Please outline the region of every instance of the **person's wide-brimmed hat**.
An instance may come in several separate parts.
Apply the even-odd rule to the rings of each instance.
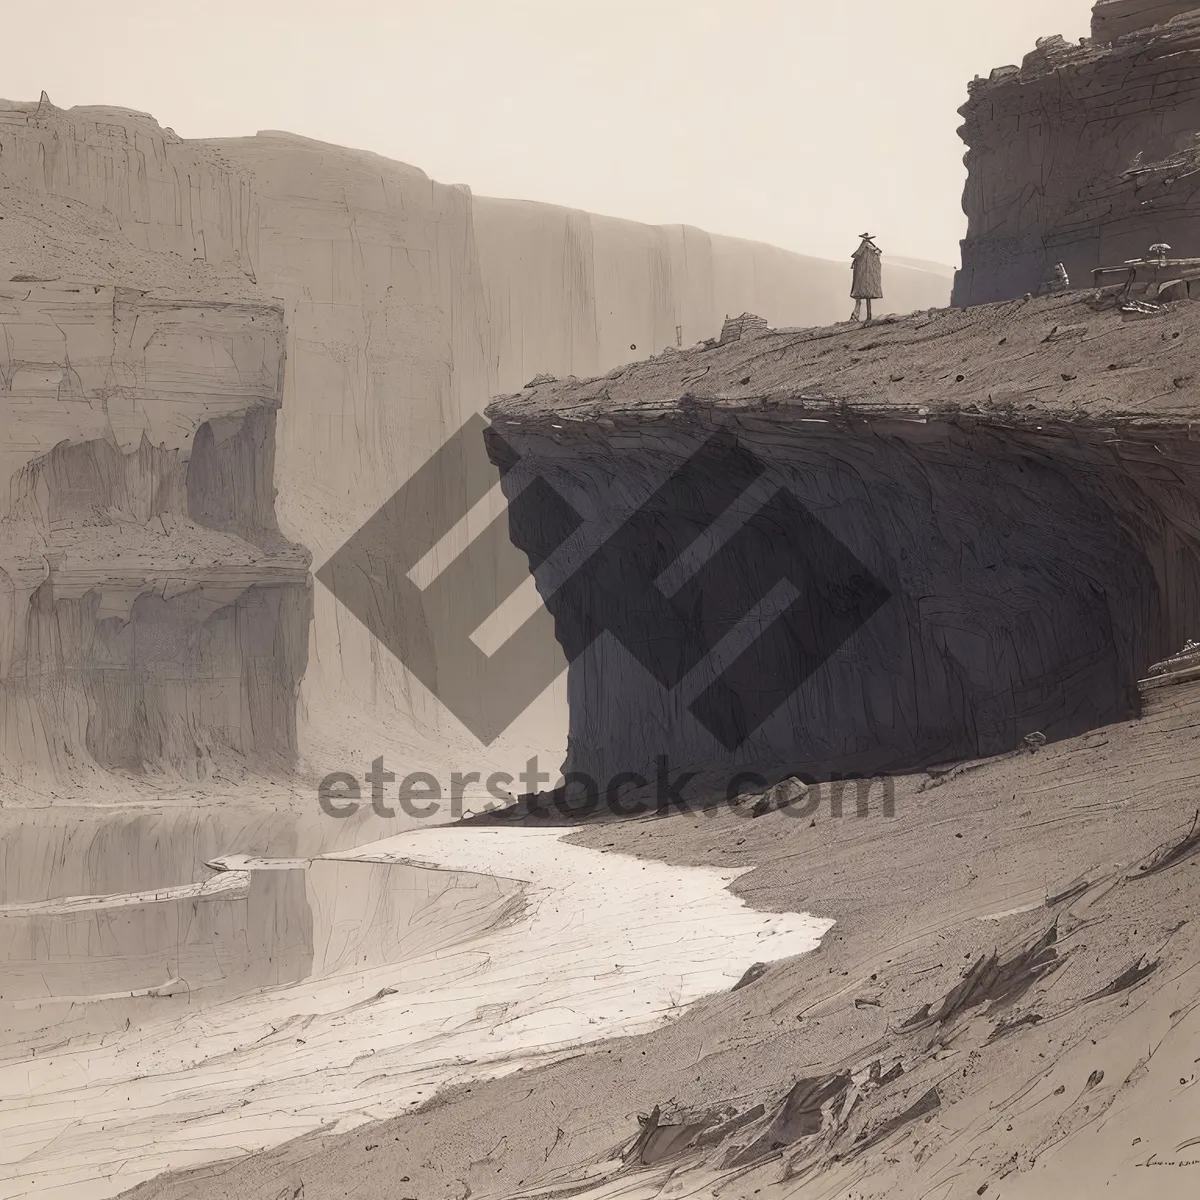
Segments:
[[[863,233],[859,235],[861,239],[868,241],[873,240],[874,235],[867,233]]]

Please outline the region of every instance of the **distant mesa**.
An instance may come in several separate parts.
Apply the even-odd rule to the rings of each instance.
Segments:
[[[1170,0],[1102,0],[1094,6],[1091,38],[1074,45],[1057,35],[1041,38],[1019,66],[1002,67],[970,84],[960,133],[968,148],[965,159],[969,174],[962,203],[969,222],[953,293],[955,306],[1018,298],[1034,292],[1060,262],[1074,286],[1090,286],[1093,269],[1140,257],[1155,243],[1169,243],[1181,257],[1200,257],[1200,195],[1193,182],[1200,165],[1200,4]]]

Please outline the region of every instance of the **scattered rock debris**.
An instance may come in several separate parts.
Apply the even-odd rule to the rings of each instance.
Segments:
[[[1143,959],[1134,964],[1103,988],[1083,998],[1082,1004],[1113,996],[1130,989],[1155,972],[1160,964],[1158,960],[1147,962]]]
[[[1057,970],[1062,962],[1056,951],[1057,925],[1052,925],[1041,937],[1003,962],[996,953],[978,958],[962,978],[961,982],[946,995],[936,1010],[927,1003],[902,1025],[901,1030],[947,1024],[969,1009],[989,1002],[989,1011],[1014,1004],[1036,982]]]
[[[786,809],[807,797],[810,789],[799,779],[792,777],[775,785],[754,802],[751,811],[753,817],[760,817],[770,812]]]
[[[759,962],[751,965],[731,990],[735,992],[757,981],[765,975],[767,968],[767,964]]]
[[[1191,858],[1200,851],[1200,810],[1196,811],[1188,834],[1179,842],[1161,847],[1152,854],[1149,859],[1140,866],[1137,872],[1127,877],[1131,880],[1144,879],[1166,871]]]

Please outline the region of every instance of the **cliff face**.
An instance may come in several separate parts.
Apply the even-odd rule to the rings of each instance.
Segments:
[[[1200,201],[1193,183],[1200,165],[1200,5],[1113,0],[1096,5],[1092,42],[1070,46],[1060,37],[1043,38],[1020,66],[1001,67],[970,85],[960,133],[967,145],[968,179],[962,204],[970,222],[953,295],[955,304],[984,303],[1035,292],[1055,263],[1063,262],[1074,286],[1091,286],[1093,268],[1143,256],[1150,245],[1165,241],[1179,256],[1200,256]]]
[[[541,373],[592,373],[716,333],[726,312],[752,307],[781,321],[828,321],[845,315],[848,268],[689,229],[659,229],[536,204],[474,198],[465,187],[438,185],[416,169],[372,155],[276,132],[227,141],[183,141],[145,114],[106,108],[58,110],[45,98],[38,104],[0,106],[0,276],[83,281],[152,291],[155,296],[280,303],[286,366],[278,402],[275,507],[283,534],[324,562],[487,398]],[[359,760],[371,717],[392,738],[397,722],[452,735],[440,706],[328,591],[318,585],[299,715],[299,749],[322,753],[321,774]],[[903,311],[945,302],[946,281],[933,273],[896,265],[887,275],[888,303]],[[242,520],[227,493],[233,467],[191,465],[188,474],[211,473],[205,517],[225,532]],[[56,440],[86,440],[59,421]],[[19,760],[41,752],[17,748]]]
[[[296,750],[295,701],[306,658],[310,596],[307,553],[281,536],[274,518],[274,428],[283,368],[283,317],[278,307],[242,302],[155,301],[127,288],[11,282],[0,286],[0,476],[9,482],[0,498],[0,748],[5,759],[58,767],[86,762],[138,771],[150,763],[195,775],[228,749],[254,760],[283,764]]]
[[[504,471],[513,540],[528,551],[570,665],[571,734],[568,767],[603,783],[626,771],[654,780],[656,757],[682,768],[873,772],[1010,750],[1033,731],[1061,738],[1134,712],[1138,674],[1186,634],[1200,582],[1198,452],[1188,424],[1198,411],[1187,340],[1200,331],[1200,315],[1188,304],[1150,326],[1122,322],[1120,314],[1066,298],[887,322],[868,329],[774,332],[746,323],[738,336],[705,350],[663,356],[586,384],[542,384],[493,404],[494,452]],[[536,477],[560,499],[522,503],[523,486]],[[558,533],[568,509],[581,518],[579,531],[563,542]]]

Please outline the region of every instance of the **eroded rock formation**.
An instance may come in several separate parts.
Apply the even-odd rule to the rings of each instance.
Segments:
[[[1092,39],[1074,46],[1059,36],[1042,38],[1019,66],[1000,67],[970,84],[960,133],[966,143],[968,176],[963,205],[970,222],[954,291],[954,304],[984,303],[1034,293],[1056,263],[1063,262],[1074,286],[1091,286],[1093,268],[1143,256],[1152,244],[1169,243],[1176,255],[1200,256],[1200,199],[1195,184],[1200,165],[1200,4],[1141,0],[1103,0],[1095,6]]]
[[[488,398],[542,373],[591,375],[661,348],[715,335],[725,314],[752,307],[778,322],[821,323],[841,312],[848,289],[848,267],[681,227],[657,228],[531,203],[473,197],[466,187],[441,185],[403,163],[278,132],[222,141],[182,140],[146,114],[102,106],[59,110],[44,95],[39,103],[0,105],[0,276],[118,285],[188,301],[201,297],[282,304],[286,356],[277,433],[277,516],[284,535],[324,563]],[[299,717],[301,750],[321,747],[318,775],[378,752],[398,726],[421,725],[446,738],[442,708],[324,587],[318,586]],[[205,518],[216,532],[237,534],[242,501],[259,514],[259,499],[227,492],[236,471],[192,463],[189,488],[206,472]],[[945,278],[896,263],[887,272],[888,303],[902,311],[945,301]],[[67,429],[56,409],[56,441],[100,437]],[[15,743],[22,759],[42,752],[23,735]],[[202,432],[195,445],[203,458],[210,443]],[[377,715],[379,735],[365,731]]]
[[[1200,584],[1200,453],[1189,426],[1198,409],[1188,341],[1200,331],[1200,310],[1186,303],[1147,324],[1071,296],[887,321],[864,330],[744,331],[740,338],[654,359],[588,383],[545,383],[493,403],[493,454],[505,471],[513,539],[528,551],[570,665],[571,730],[568,766],[601,783],[627,771],[653,780],[659,755],[673,766],[762,766],[764,775],[890,770],[1011,750],[1033,731],[1060,738],[1136,712],[1138,676],[1186,638]],[[522,488],[533,477],[548,483],[564,503],[522,503]],[[718,433],[736,448],[713,457],[703,448]],[[632,518],[638,537],[611,535]]]
[[[281,536],[274,515],[275,418],[283,372],[283,316],[278,307],[246,302],[161,301],[124,288],[30,282],[0,284],[0,477],[9,482],[0,497],[0,738],[4,759],[46,765],[90,762],[139,772],[150,764],[194,774],[229,749],[258,762],[285,763],[296,751],[295,703],[307,655],[310,591],[307,552]]]

